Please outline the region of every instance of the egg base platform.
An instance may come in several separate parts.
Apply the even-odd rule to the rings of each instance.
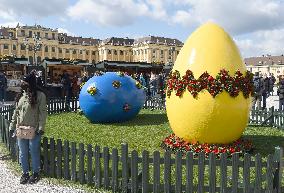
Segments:
[[[172,153],[181,152],[185,155],[188,152],[193,152],[194,156],[198,156],[198,153],[204,152],[206,157],[208,157],[210,153],[211,153],[215,154],[218,158],[223,153],[227,154],[228,157],[232,156],[233,153],[239,153],[240,155],[244,155],[244,153],[251,153],[253,150],[253,145],[251,141],[247,139],[241,138],[231,143],[227,144],[216,144],[200,143],[196,142],[192,143],[187,142],[173,134],[169,135],[171,136],[166,137],[163,141],[161,145],[162,148],[167,151],[171,151]]]

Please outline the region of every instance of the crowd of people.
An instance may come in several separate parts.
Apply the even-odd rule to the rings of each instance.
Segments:
[[[265,109],[267,105],[266,104],[268,97],[274,94],[274,90],[277,81],[277,93],[279,99],[279,109],[284,110],[284,75],[278,77],[279,81],[278,82],[272,73],[268,74],[256,72],[253,79],[254,88],[253,107]],[[164,72],[156,73],[152,72],[148,73],[129,73],[125,72],[125,73],[141,83],[141,84],[145,89],[147,98],[149,98],[157,96],[163,99],[165,98],[165,92],[164,92],[166,81],[167,74]],[[87,82],[90,78],[104,72],[97,72],[89,74],[85,71],[81,76],[75,72],[71,76],[66,70],[60,75],[60,79],[59,81],[62,85],[62,91],[61,96],[69,98],[72,97],[78,97],[80,90],[80,86],[83,82]],[[3,103],[6,99],[6,94],[8,86],[7,83],[7,79],[4,73],[0,71],[0,103]],[[41,76],[37,75],[36,71],[32,72],[37,76],[39,86],[43,86],[43,81]]]
[[[125,73],[141,83],[141,85],[145,88],[147,97],[149,98],[158,95],[156,94],[161,94],[158,96],[164,97],[162,92],[164,88],[165,84],[166,75],[164,72],[155,74],[156,73],[136,73],[130,74],[132,73]],[[95,75],[103,73],[101,72],[96,72],[89,75],[85,72],[82,76],[80,76],[75,73],[72,76],[65,71],[61,76],[62,92],[62,96],[67,98],[72,97],[77,97],[79,93],[80,89],[80,85],[84,82],[88,81],[89,79]]]
[[[274,89],[276,81],[275,77],[272,73],[268,75],[266,73],[262,74],[263,73],[256,72],[254,75],[253,82],[254,86],[254,90],[253,107],[261,109],[265,109],[267,100],[268,97],[273,95],[274,93]],[[277,94],[279,98],[279,109],[284,110],[284,75],[280,75],[282,76],[279,76],[279,80],[277,88]]]

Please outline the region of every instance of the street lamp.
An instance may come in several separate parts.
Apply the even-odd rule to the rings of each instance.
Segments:
[[[36,52],[39,51],[42,45],[41,38],[34,33],[32,36],[33,42],[31,42],[33,45],[33,50],[34,54],[33,61],[34,65],[38,65],[37,63]],[[29,40],[31,39],[25,38],[24,37],[23,42],[25,46],[29,46]],[[29,47],[28,48],[29,50]]]

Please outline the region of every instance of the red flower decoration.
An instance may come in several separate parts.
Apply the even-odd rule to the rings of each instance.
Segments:
[[[195,156],[197,153],[204,152],[207,157],[208,157],[210,153],[214,153],[218,158],[221,154],[222,153],[226,153],[229,157],[234,153],[238,153],[243,154],[247,152],[250,152],[253,148],[251,141],[243,139],[239,139],[229,144],[211,144],[195,142],[189,143],[178,137],[173,134],[170,135],[163,140],[162,145],[161,145],[163,149],[173,151],[171,152],[176,153],[177,151],[181,151],[184,154],[189,151],[193,152]]]

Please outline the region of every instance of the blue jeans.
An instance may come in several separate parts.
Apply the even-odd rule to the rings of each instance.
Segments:
[[[36,135],[33,139],[29,140],[30,139],[18,139],[19,153],[19,160],[24,174],[29,172],[29,151],[31,155],[32,165],[32,172],[35,173],[39,172],[40,168],[40,147],[41,137],[40,135]]]

